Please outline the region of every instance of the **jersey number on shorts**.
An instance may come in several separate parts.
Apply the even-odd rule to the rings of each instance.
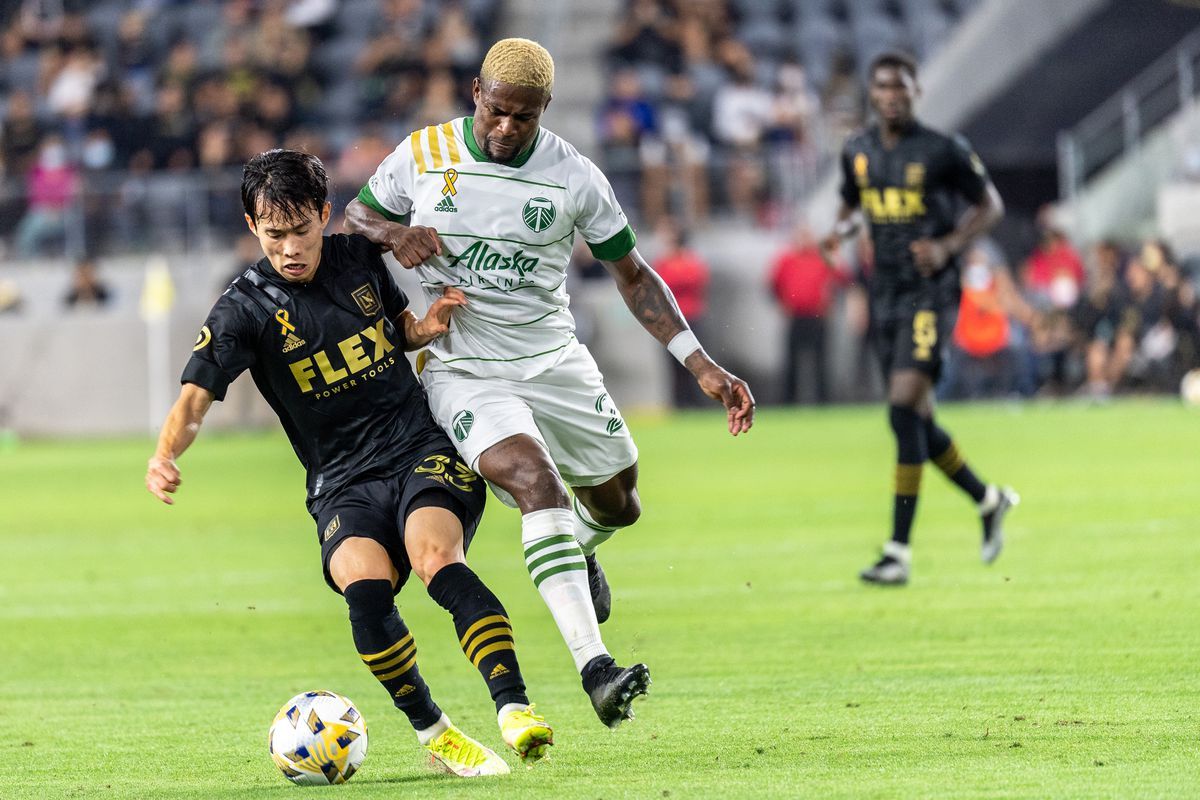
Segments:
[[[914,346],[913,359],[925,361],[931,359],[933,347],[937,344],[938,334],[936,325],[937,317],[935,311],[923,310],[915,313],[913,320],[913,340]]]
[[[414,471],[440,483],[468,493],[473,491],[472,483],[479,478],[470,468],[458,461],[453,461],[448,457],[440,454],[427,457]]]

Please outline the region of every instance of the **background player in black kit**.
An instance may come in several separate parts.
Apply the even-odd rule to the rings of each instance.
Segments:
[[[465,563],[465,552],[484,508],[485,489],[431,417],[424,394],[401,350],[419,348],[448,330],[451,310],[466,301],[459,290],[447,291],[420,321],[406,308],[408,301],[385,268],[378,247],[359,236],[322,236],[330,215],[325,170],[317,157],[293,151],[273,150],[254,157],[244,168],[242,195],[247,224],[259,240],[266,256],[230,284],[207,318],[182,377],[183,388],[164,425],[146,476],[147,488],[168,505],[181,480],[175,461],[193,441],[212,401],[223,399],[229,384],[246,368],[275,412],[307,472],[308,508],[316,523],[326,581],[346,598],[354,642],[362,659],[410,721],[435,764],[462,777],[508,773],[508,765],[493,752],[456,729],[433,701],[417,667],[415,644],[396,607],[393,597],[414,570],[433,599],[451,614],[465,654],[480,671],[495,702],[503,738],[524,759],[539,759],[552,741],[551,729],[529,709],[507,613],[497,598]]]
[[[983,165],[961,136],[948,136],[924,126],[913,116],[913,104],[918,92],[916,63],[904,55],[889,53],[874,59],[869,70],[869,101],[880,121],[846,141],[842,156],[842,202],[833,232],[823,242],[822,251],[831,263],[842,240],[857,233],[859,218],[866,217],[874,244],[875,266],[871,282],[871,309],[876,346],[886,376],[890,421],[897,443],[893,531],[879,561],[859,574],[865,582],[884,584],[906,584],[911,560],[909,543],[924,462],[928,459],[978,504],[983,530],[981,558],[989,564],[999,555],[1003,543],[1002,518],[1018,499],[1011,489],[984,484],[967,465],[949,434],[934,419],[933,388],[942,366],[942,350],[954,327],[960,296],[958,257],[973,239],[992,228],[1003,214],[1003,204]]]

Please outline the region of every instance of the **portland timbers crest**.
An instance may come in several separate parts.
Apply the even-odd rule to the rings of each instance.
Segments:
[[[474,421],[473,412],[464,410],[455,415],[452,421],[451,428],[456,440],[460,442],[464,441],[470,433]]]
[[[554,221],[556,214],[555,208],[551,200],[543,197],[533,197],[523,207],[523,220],[527,227],[533,231],[539,233],[549,228]]]

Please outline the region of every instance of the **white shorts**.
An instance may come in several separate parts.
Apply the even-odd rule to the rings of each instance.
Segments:
[[[557,365],[526,381],[477,376],[448,366],[430,356],[420,374],[434,417],[451,438],[464,460],[475,470],[483,452],[504,439],[520,434],[530,435],[544,445],[567,486],[597,486],[637,462],[638,451],[617,408],[605,389],[601,373],[586,347],[576,343]],[[508,506],[517,506],[512,497],[493,485],[493,493]]]

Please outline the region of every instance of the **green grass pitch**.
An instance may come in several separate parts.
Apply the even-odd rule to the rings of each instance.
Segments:
[[[320,579],[314,526],[304,510],[302,473],[281,435],[204,435],[181,462],[185,480],[175,508],[159,505],[141,486],[150,440],[23,444],[0,455],[0,798],[522,797],[568,798],[825,797],[1167,797],[1193,794],[1200,778],[1200,415],[1170,402],[1130,402],[1101,407],[1066,405],[947,407],[941,417],[983,477],[1013,483],[1025,501],[1010,517],[1008,549],[990,569],[978,563],[978,522],[968,502],[930,468],[916,523],[913,582],[900,591],[860,586],[855,573],[872,559],[888,526],[892,444],[881,407],[805,412],[764,409],[752,434],[733,441],[716,413],[630,421],[641,450],[644,517],[600,551],[616,593],[613,618],[603,629],[609,647],[622,661],[646,660],[655,681],[634,722],[613,733],[597,724],[555,628],[522,567],[518,515],[492,501],[470,561],[508,605],[530,694],[557,729],[551,761],[503,778],[468,782],[428,772],[411,731],[354,655],[342,601]],[[266,730],[277,708],[296,691],[329,688],[354,698],[370,724],[370,753],[361,772],[346,786],[311,791],[286,784],[266,755]],[[436,698],[461,727],[501,751],[492,708],[479,678],[456,648],[452,625],[414,580],[399,597]]]

